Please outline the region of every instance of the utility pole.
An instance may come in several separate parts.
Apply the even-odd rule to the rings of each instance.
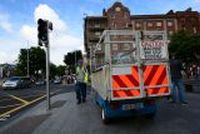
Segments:
[[[77,55],[76,54],[77,50],[75,50],[75,68],[77,64]]]

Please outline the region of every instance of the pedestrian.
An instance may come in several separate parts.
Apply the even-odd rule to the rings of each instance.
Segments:
[[[178,90],[179,102],[180,100],[181,104],[185,105],[187,104],[185,96],[185,89],[183,81],[182,76],[184,73],[182,65],[180,61],[175,58],[175,55],[172,55],[172,57],[170,61],[171,78],[172,80],[172,101],[170,102],[175,103],[176,103],[177,99],[176,101],[177,97],[177,93],[176,89]]]
[[[75,87],[77,102],[77,104],[80,104],[81,102],[85,103],[86,99],[86,92],[88,77],[88,73],[84,65],[82,60],[79,60],[78,62],[78,66],[76,68],[76,82]]]

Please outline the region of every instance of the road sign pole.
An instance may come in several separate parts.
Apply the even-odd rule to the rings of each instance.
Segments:
[[[50,46],[49,41],[49,33],[47,30],[47,35],[46,50],[46,92],[47,106],[47,110],[50,110],[51,106],[50,108],[50,92],[49,77],[49,59],[50,55],[49,50],[49,44]],[[49,22],[47,22],[47,27],[49,24]]]

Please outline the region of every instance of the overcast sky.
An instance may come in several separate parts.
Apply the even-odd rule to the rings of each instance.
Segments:
[[[51,52],[51,61],[56,64],[63,64],[63,57],[67,52],[79,49],[83,50],[83,20],[84,14],[91,15],[102,15],[102,8],[107,8],[111,6],[115,0],[0,0],[0,63],[14,63],[18,56],[20,48],[25,48],[33,46],[37,46],[37,27],[36,23],[38,18],[44,18],[49,20],[53,22],[54,26],[54,30],[51,34],[50,50]],[[165,13],[172,9],[176,11],[179,10],[184,10],[189,7],[200,12],[200,0],[121,0],[125,6],[129,8],[132,14],[156,14]]]

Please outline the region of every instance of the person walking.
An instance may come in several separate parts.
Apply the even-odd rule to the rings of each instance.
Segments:
[[[78,61],[78,66],[76,68],[76,80],[75,89],[77,101],[77,104],[80,104],[81,102],[85,103],[86,99],[86,91],[88,78],[88,74],[86,69],[83,64],[83,61],[81,60]]]
[[[183,72],[184,73],[182,65],[180,61],[176,59],[174,55],[173,55],[171,60],[170,61],[171,79],[172,77],[172,99],[171,103],[176,103],[177,99],[176,101],[177,97],[177,93],[176,89],[178,90],[179,102],[180,100],[181,104],[185,105],[189,103],[186,102],[185,93],[185,89],[182,77]]]

